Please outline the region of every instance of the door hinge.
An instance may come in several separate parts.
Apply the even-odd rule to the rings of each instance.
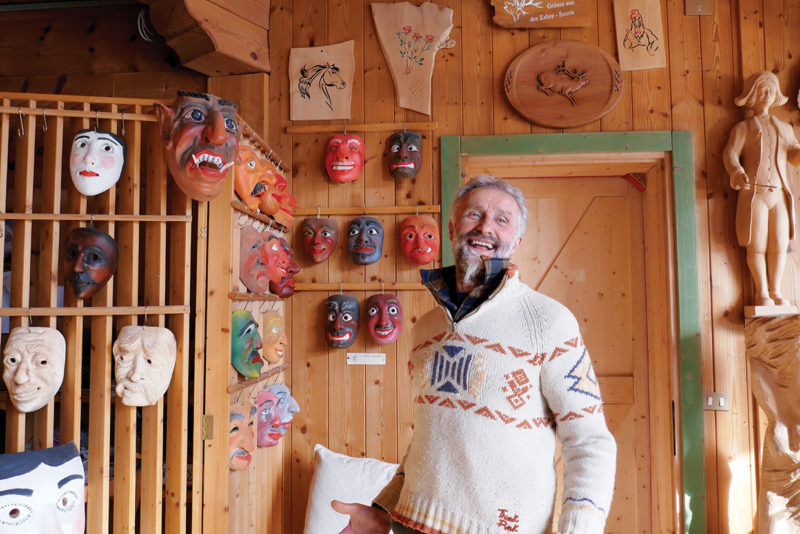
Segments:
[[[202,440],[213,439],[214,429],[214,415],[205,415],[204,413],[202,421]]]

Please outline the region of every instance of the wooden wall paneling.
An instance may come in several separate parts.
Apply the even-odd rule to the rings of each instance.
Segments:
[[[764,2],[760,0],[740,0],[737,4],[738,10],[735,14],[735,20],[738,24],[738,50],[741,68],[740,74],[742,81],[754,73],[766,69],[764,19]],[[767,5],[771,4],[773,9],[777,3],[768,1]],[[741,91],[741,84],[737,86],[737,91]]]
[[[33,192],[35,137],[35,118],[32,114],[18,117],[19,121],[17,132],[15,156],[13,211],[17,213],[33,213]],[[25,289],[30,287],[31,275],[32,220],[15,221],[11,266],[11,290],[10,303],[11,307],[27,307],[31,306],[29,290]],[[16,410],[10,402],[6,414],[7,421],[6,452],[20,452],[24,450],[26,438],[26,415]],[[28,325],[30,319],[22,317],[10,317],[9,322],[9,331],[16,327]],[[22,104],[30,107],[36,107],[36,101],[31,100]]]
[[[649,69],[641,71],[635,71],[631,73],[631,89],[632,93],[634,126],[637,131],[646,130],[671,130],[671,117],[670,66],[668,61],[666,68]],[[669,35],[666,29],[668,24],[666,4],[666,0],[661,0],[662,26],[664,34],[661,38],[661,46],[669,50]]]
[[[461,4],[462,12],[470,14],[462,19],[461,42],[456,44],[461,48],[462,62],[462,97],[463,135],[479,135],[493,130],[493,118],[492,108],[494,81],[492,66],[493,55],[492,42],[492,31],[502,31],[491,22],[491,9],[489,3],[482,0],[463,0]]]
[[[89,405],[89,445],[87,533],[107,532],[110,524],[110,475],[111,385],[111,376],[113,372],[111,353],[113,338],[113,318],[109,316],[93,316],[91,320],[90,389],[92,393]],[[113,215],[116,211],[115,186],[107,191],[91,198],[88,202],[91,213]],[[117,282],[113,276],[91,299],[92,306],[113,306]],[[96,228],[116,239],[116,227],[113,221],[95,223]],[[114,131],[116,125],[106,120],[101,121],[94,120],[95,127]],[[110,111],[108,105],[96,106],[95,111]]]
[[[176,337],[176,362],[166,398],[166,463],[164,505],[164,531],[173,534],[181,534],[187,531],[187,482],[189,478],[188,456],[190,449],[189,422],[190,412],[202,415],[202,402],[196,399],[190,403],[190,382],[189,377],[191,369],[190,340],[190,314],[169,315],[166,325]],[[192,221],[182,223],[172,223],[168,228],[167,240],[164,244],[168,251],[167,275],[169,282],[166,297],[169,305],[191,305],[192,279],[191,275],[193,234],[192,229]],[[192,217],[192,201],[177,188],[168,189],[167,209],[170,214]],[[199,269],[193,280],[196,285],[203,287],[205,278]],[[198,426],[199,417],[194,417],[193,434],[201,434],[202,422]],[[202,480],[202,476],[193,471],[192,490],[197,485],[194,481]],[[193,520],[190,528],[195,533],[200,527],[200,523]],[[150,131],[155,143],[158,139],[155,124]],[[197,441],[191,440],[193,451],[203,447]],[[160,157],[162,176],[166,176],[166,167]],[[205,308],[197,306],[194,311],[200,315]],[[199,236],[198,242],[205,241]]]
[[[585,42],[594,45],[598,45],[599,40],[598,15],[598,8],[590,10],[591,23],[589,26],[572,28],[562,28],[560,31],[561,35],[561,39],[568,40],[575,40]],[[573,129],[565,129],[565,131],[575,130],[578,131],[601,131],[601,120],[596,120]],[[614,52],[608,52],[614,57]]]
[[[45,116],[42,121],[43,156],[42,169],[41,211],[45,213],[59,213],[61,208],[61,180],[63,165],[63,152],[62,143],[64,128],[63,117],[50,117],[49,122]],[[56,307],[58,291],[57,281],[60,258],[58,254],[58,248],[60,240],[60,229],[57,221],[48,221],[40,225],[39,250],[38,294],[37,305],[45,307]],[[55,402],[51,401],[34,415],[35,421],[34,448],[39,449],[52,447],[54,438]],[[57,318],[53,316],[44,319],[38,326],[57,327]],[[63,109],[63,103],[58,102],[57,109]]]
[[[0,114],[0,210],[5,212],[7,207],[8,185],[9,187],[8,165],[10,146],[10,139],[9,135],[10,125],[10,116],[7,112]],[[5,250],[5,245],[7,237],[7,221],[2,221],[0,228],[0,249]],[[5,258],[0,264],[0,280],[5,280]],[[11,104],[9,98],[2,98],[0,101],[5,108]],[[4,332],[0,331],[0,347],[4,346],[3,333]],[[2,441],[3,451],[7,453],[5,440]]]
[[[510,64],[516,56],[529,47],[529,32],[523,29],[508,29],[492,26],[492,54],[493,102],[492,106],[494,119],[493,124],[493,134],[518,134],[545,131],[536,126],[533,126],[516,112],[509,103],[505,94],[504,87],[505,74]],[[488,133],[484,131],[479,134]]]
[[[164,405],[163,396],[154,405],[142,407],[141,438],[141,522],[142,530],[156,534],[160,533],[163,525],[163,513]],[[166,222],[145,222],[144,255],[147,268],[143,274],[143,301],[145,306],[162,306],[166,304],[167,262],[167,235]],[[148,158],[147,165],[145,199],[145,209],[147,214],[167,215],[167,197],[168,191],[166,165],[164,159],[160,157]],[[163,327],[166,325],[164,315],[151,314],[145,319],[146,325]],[[160,141],[150,135],[145,142],[157,145]],[[155,155],[155,147],[149,153]]]
[[[601,131],[624,131],[633,130],[632,104],[631,71],[622,71],[624,83],[620,97],[615,107],[600,119]],[[598,46],[617,60],[617,49],[613,7],[611,1],[599,1],[597,5],[597,30]]]
[[[137,457],[136,439],[137,435],[137,407],[123,405],[120,397],[116,395],[114,407],[114,481],[113,524],[116,531],[131,534],[135,532]],[[118,269],[115,274],[117,291],[117,304],[123,306],[139,306],[139,273],[140,259],[139,242],[140,234],[138,222],[119,222],[116,238],[119,249]],[[138,215],[140,211],[141,167],[141,122],[130,121],[125,125],[126,163],[119,181],[115,187],[118,197],[118,213]],[[122,316],[116,320],[116,335],[125,326],[138,324],[138,316]],[[135,113],[141,111],[137,105]],[[122,135],[121,130],[115,133]]]

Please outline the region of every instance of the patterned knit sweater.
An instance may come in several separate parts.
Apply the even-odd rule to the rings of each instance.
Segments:
[[[441,306],[424,315],[415,325],[410,363],[415,401],[414,437],[398,474],[373,502],[388,511],[394,520],[429,534],[550,533],[556,484],[553,456],[558,435],[565,467],[562,509],[558,527],[559,534],[601,534],[609,511],[615,477],[616,443],[606,426],[600,394],[589,355],[581,339],[577,321],[566,307],[521,283],[515,272],[480,306],[455,324]]]

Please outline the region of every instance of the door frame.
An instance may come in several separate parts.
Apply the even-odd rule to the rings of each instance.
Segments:
[[[677,503],[683,512],[685,533],[702,534],[706,532],[704,443],[702,392],[699,282],[697,272],[697,227],[692,140],[690,131],[649,131],[645,132],[571,133],[482,136],[444,136],[440,137],[442,228],[446,228],[449,217],[449,208],[461,183],[463,156],[509,156],[527,154],[547,155],[552,154],[647,153],[662,152],[671,159],[671,171],[663,174],[672,177],[675,256],[674,279],[677,295],[678,377],[680,394],[681,472],[683,502]],[[442,264],[447,265],[454,263],[448,233],[442,232]]]

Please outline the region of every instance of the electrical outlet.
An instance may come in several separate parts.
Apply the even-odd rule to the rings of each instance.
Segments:
[[[689,16],[694,15],[713,15],[713,0],[685,0],[685,15]]]
[[[703,392],[703,406],[704,410],[722,411],[726,411],[730,410],[730,393],[722,392]]]

